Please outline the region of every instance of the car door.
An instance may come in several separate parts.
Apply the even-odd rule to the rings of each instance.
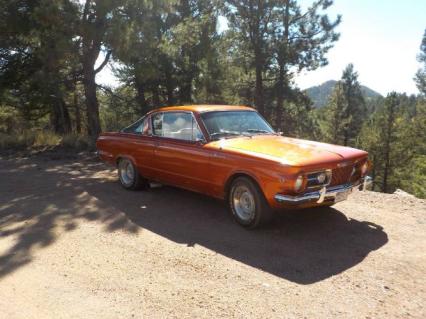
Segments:
[[[208,179],[209,165],[209,157],[210,151],[204,148],[202,142],[204,138],[194,117],[192,112],[176,111],[169,111],[165,112],[157,113],[152,116],[153,134],[156,139],[155,154],[155,165],[159,179],[166,183],[204,193],[208,193],[210,184]]]
[[[122,146],[126,148],[123,152],[122,156],[130,155],[131,158],[135,163],[141,175],[147,178],[152,178],[156,171],[152,168],[155,162],[154,153],[155,142],[152,136],[152,130],[150,116],[148,115],[130,126],[122,130],[123,139]]]

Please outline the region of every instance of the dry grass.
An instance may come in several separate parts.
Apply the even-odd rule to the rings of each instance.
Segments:
[[[81,135],[75,134],[70,134],[63,137],[60,144],[64,147],[70,149],[81,150],[79,151],[88,150],[94,150],[95,146],[93,142],[89,137]]]
[[[8,151],[11,150],[21,150],[36,147],[50,147],[61,146],[65,148],[79,151],[92,150],[95,148],[94,144],[88,137],[75,134],[70,134],[63,136],[58,135],[50,131],[25,131],[21,134],[12,134],[12,135],[0,133],[0,150]]]

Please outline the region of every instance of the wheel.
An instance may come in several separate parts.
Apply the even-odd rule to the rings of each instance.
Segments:
[[[237,177],[232,184],[228,196],[228,205],[235,220],[241,225],[249,229],[253,229],[270,221],[272,217],[272,212],[265,198],[258,185],[249,178],[245,177]]]
[[[131,190],[136,190],[146,186],[146,180],[140,176],[136,168],[132,162],[128,159],[120,159],[118,166],[118,173],[121,185],[126,189]]]

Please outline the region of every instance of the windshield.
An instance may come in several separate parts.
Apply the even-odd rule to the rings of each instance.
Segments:
[[[200,115],[212,139],[228,138],[238,136],[248,136],[260,134],[275,134],[275,133],[268,123],[255,111],[216,111],[212,112],[207,112]]]

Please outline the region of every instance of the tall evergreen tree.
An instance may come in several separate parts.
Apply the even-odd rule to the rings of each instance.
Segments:
[[[389,177],[392,173],[393,165],[391,167],[391,160],[392,144],[394,143],[395,135],[395,126],[397,117],[398,107],[400,106],[400,102],[396,93],[394,92],[388,95],[385,101],[385,106],[383,110],[383,117],[381,120],[381,134],[383,142],[383,185],[382,189],[385,193],[389,191],[389,184],[388,186]]]
[[[361,130],[363,122],[366,117],[366,105],[361,91],[361,87],[358,81],[358,75],[354,70],[353,64],[349,64],[343,72],[341,80],[337,83],[328,104],[325,109],[325,116],[322,117],[325,134],[326,138],[329,142],[346,145],[355,145],[356,139]]]
[[[325,12],[333,3],[333,1],[327,0],[314,1],[312,5],[304,11],[302,10],[299,2],[295,0],[278,0],[275,15],[275,23],[274,40],[273,49],[276,62],[275,73],[277,73],[275,82],[276,110],[275,114],[276,126],[279,130],[283,130],[283,124],[290,120],[289,118],[283,118],[284,106],[284,100],[292,101],[287,97],[292,97],[292,72],[300,72],[304,70],[314,70],[328,63],[325,55],[332,46],[334,42],[338,40],[339,35],[335,30],[341,20],[341,16],[339,16],[332,22]]]
[[[271,55],[270,53],[271,37],[273,33],[273,21],[274,11],[277,4],[275,0],[227,0],[226,14],[229,20],[230,28],[235,31],[234,35],[237,35],[237,39],[242,45],[242,49],[246,48],[250,50],[252,57],[252,62],[255,72],[255,91],[254,95],[255,105],[259,112],[263,115],[265,114],[264,85],[263,73],[267,65],[268,59]]]
[[[86,105],[86,113],[88,124],[88,131],[89,135],[95,138],[100,134],[101,128],[99,114],[99,104],[97,96],[96,76],[105,66],[108,62],[111,54],[111,50],[106,52],[104,61],[95,69],[95,65],[98,59],[102,49],[108,47],[107,40],[108,32],[112,27],[112,21],[120,11],[122,5],[119,1],[107,0],[85,0],[82,9],[80,25],[78,33],[81,39],[81,59],[84,89]]]
[[[1,29],[7,28],[8,32],[1,32],[2,46],[0,53],[0,87],[4,90],[9,90],[9,102],[13,104],[30,118],[45,114],[48,105],[52,127],[55,132],[63,134],[71,132],[71,121],[66,100],[66,96],[69,90],[69,81],[75,69],[76,48],[73,42],[73,33],[76,23],[77,8],[71,1],[63,0],[42,0],[38,1],[32,1],[6,2],[4,8]]]
[[[347,125],[347,120],[345,117],[346,103],[344,91],[342,83],[339,80],[336,84],[329,101],[327,106],[324,109],[323,115],[322,119],[324,124],[324,138],[329,142],[336,144],[343,144],[344,129]]]
[[[415,80],[420,93],[426,96],[426,29],[425,29],[420,48],[420,53],[418,57],[418,61],[422,63],[423,65],[421,69],[420,68],[416,74],[415,79]]]
[[[366,116],[366,105],[361,91],[361,87],[358,81],[358,73],[354,71],[354,67],[353,64],[349,64],[342,73],[341,83],[345,101],[344,113],[345,125],[343,129],[343,145],[348,145],[353,144],[361,129],[363,121]]]

